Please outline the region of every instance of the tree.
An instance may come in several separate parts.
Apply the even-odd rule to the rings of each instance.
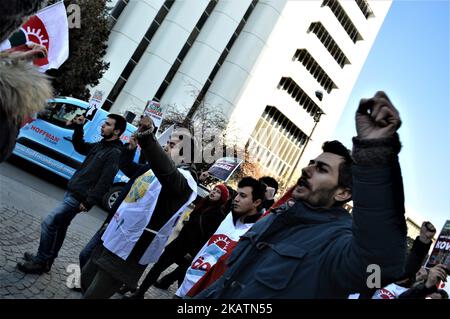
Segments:
[[[108,36],[110,32],[108,18],[109,17],[107,3],[111,0],[64,0],[66,7],[75,4],[80,7],[80,28],[69,28],[69,59],[57,70],[50,70],[46,73],[53,77],[53,85],[57,95],[66,96],[70,96],[84,100],[88,100],[90,97],[89,88],[98,84],[100,79],[109,67],[109,63],[105,63],[102,59],[106,53]],[[57,2],[59,0],[51,0],[49,4]]]
[[[236,134],[232,134],[233,129],[220,107],[211,105],[203,100],[196,108],[194,113],[191,109],[184,108],[174,105],[168,105],[164,106],[164,119],[160,128],[161,133],[171,125],[174,124],[188,128],[191,133],[195,136],[198,146],[201,146],[201,150],[207,152],[211,157],[218,158],[228,156],[245,160],[227,183],[231,186],[235,185],[243,176],[251,176],[257,178],[261,177],[259,165],[252,160],[247,149],[239,147],[238,141],[227,138],[227,134],[238,137]],[[198,172],[206,171],[213,163],[202,156],[202,162],[196,164]],[[195,94],[195,89],[192,89],[191,94]],[[206,184],[212,180],[207,180]],[[209,154],[209,150],[213,151]]]

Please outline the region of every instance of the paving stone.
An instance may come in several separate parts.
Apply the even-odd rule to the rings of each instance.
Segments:
[[[71,290],[66,286],[66,282],[68,274],[66,270],[69,264],[78,264],[78,256],[90,237],[68,230],[66,238],[57,260],[49,273],[40,275],[25,275],[16,269],[17,262],[22,261],[24,252],[36,252],[39,244],[41,219],[10,206],[0,206],[0,295],[2,299],[38,299],[42,298],[49,299],[79,299],[81,294]],[[177,288],[176,283],[166,291],[152,287],[146,294],[145,298],[158,299],[171,299]],[[115,294],[111,299],[121,299],[123,295]],[[173,270],[175,266],[171,266],[163,275]],[[150,267],[145,271],[149,271]]]

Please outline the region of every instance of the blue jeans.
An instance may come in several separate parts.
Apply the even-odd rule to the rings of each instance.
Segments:
[[[35,262],[49,262],[51,265],[56,257],[57,257],[65,238],[67,230],[72,220],[80,211],[79,207],[80,202],[74,198],[72,194],[68,192],[66,192],[62,203],[51,212],[44,220],[41,225],[41,233],[40,242],[37,254],[35,258]]]
[[[101,238],[104,232],[105,228],[103,226],[102,228],[98,230],[90,240],[86,246],[84,247],[79,256],[80,268],[81,270],[84,267],[90,258],[94,249],[100,244],[102,244],[102,242]]]

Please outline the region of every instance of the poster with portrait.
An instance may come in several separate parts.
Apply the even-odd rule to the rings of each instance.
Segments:
[[[450,270],[450,220],[447,220],[444,225],[437,239],[430,256],[426,264],[426,268],[430,268],[438,264],[445,264]]]
[[[92,120],[94,117],[97,111],[101,107],[103,100],[104,92],[99,90],[96,90],[89,101],[89,108],[85,116],[87,120]]]

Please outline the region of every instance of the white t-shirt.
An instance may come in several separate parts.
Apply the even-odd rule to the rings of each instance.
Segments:
[[[172,216],[161,229],[157,231],[146,228],[154,212],[162,187],[153,172],[149,170],[136,179],[126,197],[119,207],[104,233],[102,237],[104,247],[116,255],[124,260],[129,256],[139,239],[145,231],[155,232],[155,237],[150,244],[139,261],[140,265],[147,265],[156,262],[159,258],[181,214],[184,210],[196,197],[197,185],[191,174],[187,171],[182,169],[178,169],[181,174],[185,177],[192,192],[187,202],[176,212]]]

